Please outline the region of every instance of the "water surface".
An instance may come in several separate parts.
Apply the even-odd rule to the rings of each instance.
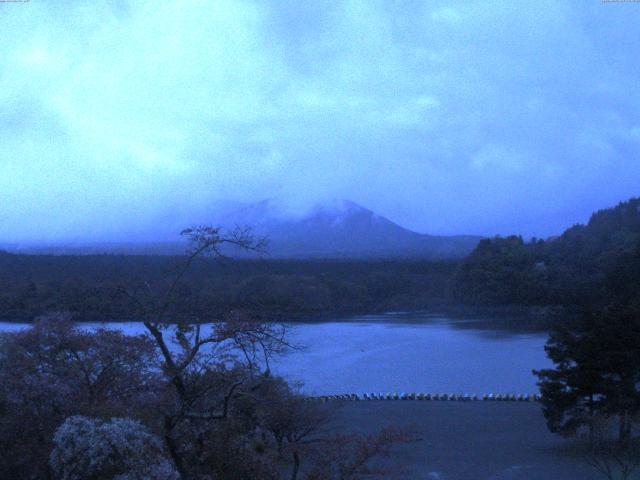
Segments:
[[[343,321],[295,325],[291,336],[292,342],[305,347],[277,360],[274,370],[291,379],[304,382],[304,391],[317,393],[414,392],[483,394],[492,392],[517,393],[533,393],[537,391],[536,380],[531,371],[551,365],[544,352],[545,333],[514,333],[501,329],[492,330],[483,322],[468,320],[452,320],[445,317],[422,314],[401,314],[364,317]]]
[[[473,394],[496,393],[533,393],[537,391],[532,369],[544,368],[551,365],[544,352],[545,334],[505,330],[502,323],[494,328],[489,324],[471,319],[455,320],[442,316],[423,313],[408,313],[365,316],[320,323],[291,324],[290,341],[300,348],[274,360],[271,369],[291,380],[302,382],[303,392],[310,394],[389,392],[468,393]],[[101,326],[120,329],[132,334],[145,332],[143,324],[137,322],[126,323],[82,324],[90,328]],[[12,331],[29,326],[21,323],[0,323],[0,331]]]

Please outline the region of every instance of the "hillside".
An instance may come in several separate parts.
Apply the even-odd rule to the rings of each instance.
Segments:
[[[640,287],[640,198],[633,198],[612,208],[601,210],[593,214],[586,225],[575,225],[568,229],[560,236],[548,241],[538,240],[526,242],[518,236],[482,240],[476,248],[463,263],[456,278],[454,290],[455,297],[463,303],[481,305],[580,305],[600,303],[619,295],[626,295],[626,301],[637,301],[632,298]]]

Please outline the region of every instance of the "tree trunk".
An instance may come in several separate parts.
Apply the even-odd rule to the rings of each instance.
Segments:
[[[589,440],[591,446],[592,444],[593,447],[595,436],[594,427],[595,417],[594,419],[593,402],[593,394],[591,394],[589,400],[589,408],[588,406],[589,413]]]
[[[173,427],[173,421],[171,417],[167,415],[164,422],[164,436],[168,451],[182,479],[186,480],[188,477],[185,472],[183,466],[182,458],[179,453],[177,447],[173,438],[171,434]]]
[[[294,463],[292,473],[291,480],[296,480],[297,478],[298,473],[300,464],[300,459],[297,451],[293,450],[293,459]]]
[[[631,433],[631,426],[630,417],[627,411],[620,412],[619,435],[619,443],[621,446],[625,446],[629,444]]]

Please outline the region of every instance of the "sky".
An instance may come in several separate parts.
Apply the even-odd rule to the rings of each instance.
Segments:
[[[121,240],[132,238],[169,216],[180,215],[188,222],[191,212],[214,212],[220,202],[253,202],[275,197],[294,214],[334,198],[350,199],[415,231],[434,234],[519,234],[542,237],[559,233],[576,222],[585,222],[591,212],[640,194],[640,4],[594,0],[506,1],[329,0],[263,1],[32,0],[22,3],[0,2],[0,242],[57,242],[71,240]]]

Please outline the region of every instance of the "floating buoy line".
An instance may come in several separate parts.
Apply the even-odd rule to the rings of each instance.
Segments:
[[[491,393],[482,395],[483,396],[464,394],[441,394],[419,393],[365,393],[361,395],[353,393],[349,394],[328,395],[316,396],[308,396],[305,400],[323,402],[340,400],[347,401],[413,400],[430,401],[460,401],[464,402],[485,401],[533,402],[540,401],[540,395],[536,394],[495,394]]]

